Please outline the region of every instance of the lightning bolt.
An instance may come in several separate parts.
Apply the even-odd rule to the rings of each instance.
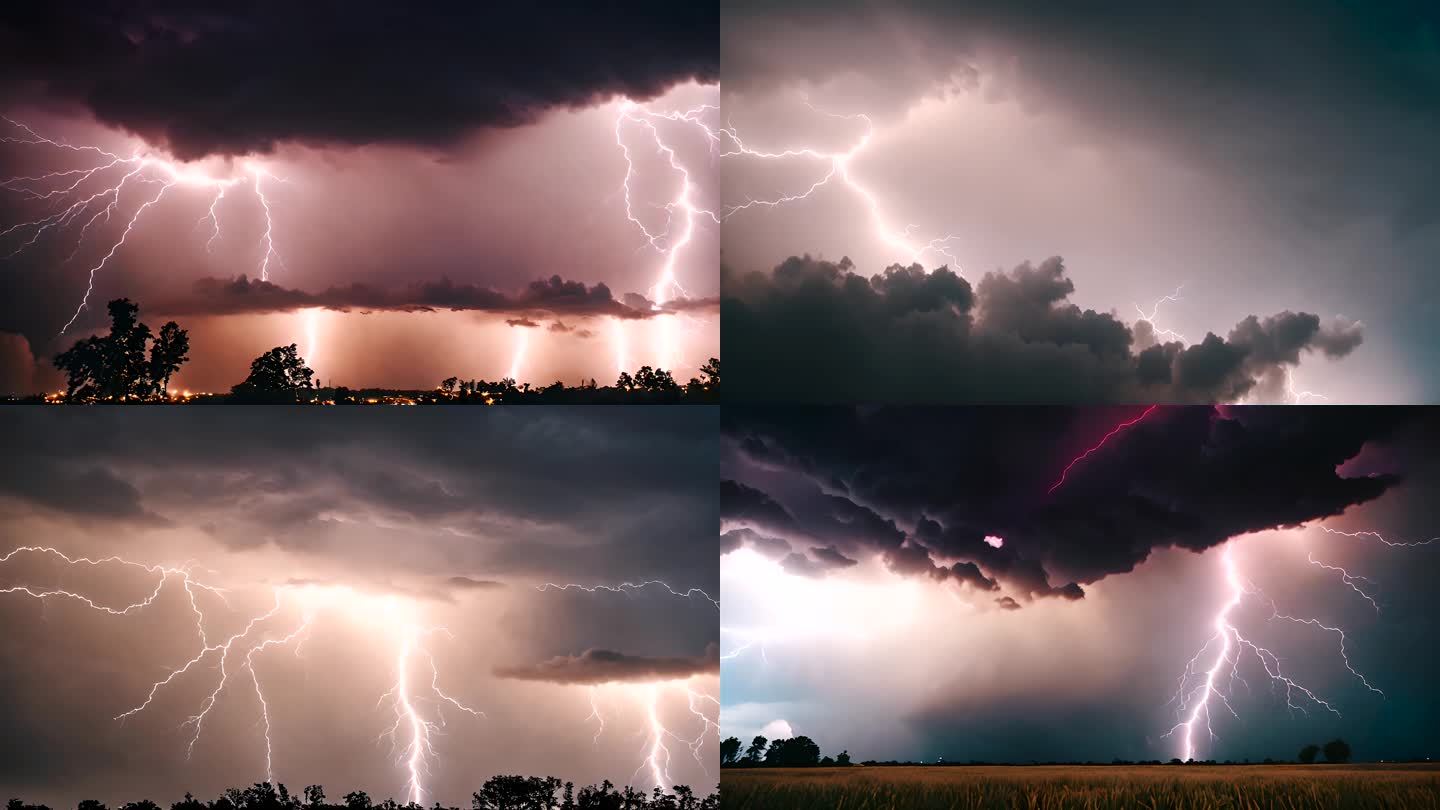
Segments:
[[[1064,469],[1059,477],[1048,490],[1048,494],[1052,494],[1064,484],[1072,468],[1102,448],[1116,435],[1142,421],[1152,413],[1159,406],[1151,405],[1144,410],[1141,414],[1131,419],[1121,422],[1104,435],[1096,444],[1071,460]]]
[[[1350,660],[1345,629],[1315,619],[1282,613],[1274,601],[1244,581],[1228,544],[1221,554],[1222,572],[1229,596],[1212,618],[1213,634],[1184,667],[1173,703],[1177,703],[1183,719],[1162,736],[1179,736],[1181,759],[1192,760],[1197,750],[1197,737],[1203,732],[1212,741],[1218,738],[1212,727],[1212,708],[1218,704],[1239,718],[1226,697],[1236,680],[1244,681],[1239,674],[1240,657],[1247,651],[1252,652],[1273,684],[1284,688],[1287,708],[1305,713],[1307,704],[1340,716],[1339,710],[1331,703],[1295,681],[1282,671],[1279,656],[1242,635],[1230,617],[1247,596],[1261,600],[1270,607],[1269,621],[1282,621],[1314,628],[1336,637],[1340,662],[1353,678],[1368,691],[1384,698],[1386,694],[1373,684]],[[1309,564],[1340,573],[1342,583],[1368,601],[1376,611],[1380,610],[1378,602],[1355,583],[1370,581],[1339,567],[1318,561],[1312,551],[1308,556]],[[1439,538],[1413,542],[1392,542],[1375,531],[1346,532],[1319,526],[1322,531],[1332,535],[1373,540],[1388,547],[1407,548],[1427,545]],[[1199,661],[1208,654],[1213,654],[1208,669],[1201,673]]]
[[[1160,308],[1163,304],[1182,300],[1180,296],[1184,284],[1176,287],[1174,292],[1153,302],[1148,313],[1135,303],[1131,302],[1139,316],[1138,320],[1150,324],[1155,335],[1162,336],[1185,343],[1189,343],[1185,336],[1173,330],[1160,327],[1157,319]]]
[[[108,605],[75,590],[18,585],[0,588],[0,594],[17,594],[41,600],[61,598],[111,616],[128,616],[156,604],[171,581],[179,582],[194,618],[199,644],[198,651],[152,683],[142,699],[112,718],[122,722],[151,708],[163,691],[192,673],[204,670],[216,672],[216,682],[179,726],[190,729],[185,758],[190,759],[211,714],[237,676],[249,680],[257,707],[266,779],[275,784],[275,765],[270,706],[257,665],[263,653],[273,648],[292,647],[297,656],[323,610],[364,603],[361,595],[341,586],[270,586],[270,606],[247,617],[238,631],[216,637],[208,628],[210,619],[199,597],[209,596],[230,607],[223,588],[203,582],[194,576],[195,565],[167,566],[143,563],[116,556],[96,558],[71,556],[48,546],[21,546],[0,557],[2,565],[22,555],[52,559],[66,567],[123,567],[155,577],[155,585],[135,601],[122,605]],[[412,802],[421,803],[427,794],[424,782],[437,755],[434,740],[446,723],[440,709],[448,707],[482,719],[485,715],[440,688],[440,669],[423,640],[431,634],[451,634],[443,628],[426,628],[409,621],[393,597],[386,600],[380,618],[396,630],[395,683],[376,703],[392,697],[397,722],[382,737],[404,733],[408,740],[396,760],[406,775],[405,788]],[[416,686],[411,670],[422,660],[431,673],[428,684]],[[288,606],[298,609],[297,620],[282,616]]]
[[[649,587],[659,587],[672,596],[688,599],[699,597],[710,603],[718,610],[720,606],[719,600],[699,588],[690,588],[682,591],[677,590],[661,580],[644,580],[637,582],[624,582],[617,585],[585,585],[573,583],[558,584],[549,582],[534,586],[538,591],[558,590],[562,591],[577,590],[589,593],[605,592],[628,595]]]
[[[598,726],[593,739],[597,746],[605,730],[604,714],[600,710],[599,692],[606,688],[631,693],[638,706],[641,723],[645,730],[638,763],[630,781],[632,787],[648,784],[668,791],[676,783],[671,770],[673,762],[672,745],[684,745],[708,779],[712,775],[703,755],[705,743],[719,741],[719,724],[706,710],[712,705],[717,714],[720,706],[717,698],[693,687],[688,679],[640,684],[615,683],[588,686],[588,696],[591,713],[583,721],[597,720]],[[666,723],[662,708],[667,692],[684,694],[686,710],[696,722],[694,736],[687,736]],[[649,780],[642,783],[642,773]]]
[[[200,189],[210,193],[206,213],[196,224],[209,222],[212,231],[204,244],[208,253],[222,233],[219,206],[229,189],[248,180],[262,217],[261,252],[256,268],[261,281],[268,280],[271,263],[285,266],[275,244],[273,211],[263,181],[277,178],[257,162],[245,160],[242,174],[219,177],[141,147],[126,157],[92,145],[73,145],[41,135],[25,124],[0,116],[6,123],[24,135],[0,138],[0,142],[74,153],[94,160],[93,165],[28,176],[17,176],[0,181],[0,188],[19,194],[22,198],[65,207],[38,219],[14,224],[0,231],[0,238],[14,236],[24,240],[3,257],[9,259],[35,245],[47,232],[61,233],[91,212],[79,230],[66,263],[80,252],[93,225],[102,220],[106,223],[121,210],[122,192],[134,185],[158,186],[158,192],[140,194],[141,202],[132,209],[119,236],[110,242],[101,259],[87,270],[87,286],[73,314],[59,332],[64,335],[89,305],[96,277],[118,253],[139,225],[145,212],[157,206],[171,189],[179,186]],[[114,180],[116,171],[124,171]]]
[[[807,102],[807,106],[816,113],[833,119],[850,122],[863,122],[865,131],[844,151],[829,151],[809,146],[803,146],[774,151],[752,148],[745,143],[734,127],[722,128],[718,131],[729,145],[719,156],[772,161],[804,160],[813,162],[823,167],[824,173],[802,190],[765,199],[750,198],[741,203],[725,206],[721,216],[727,218],[739,212],[757,208],[775,208],[807,199],[833,182],[838,182],[860,201],[866,211],[875,239],[906,258],[907,263],[918,263],[928,253],[943,258],[955,272],[960,273],[960,262],[951,250],[951,243],[959,239],[959,235],[951,234],[924,241],[912,240],[912,234],[918,227],[912,223],[898,230],[891,223],[877,194],[855,176],[852,163],[872,144],[876,131],[873,122],[867,114],[841,115],[820,110]]]

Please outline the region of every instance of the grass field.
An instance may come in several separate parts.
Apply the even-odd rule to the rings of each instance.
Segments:
[[[1405,808],[1440,810],[1440,766],[1416,765],[1255,765],[1251,766],[1012,766],[878,767],[724,770],[721,779],[721,807],[736,810],[757,810],[773,808],[860,810],[897,810],[995,808],[1034,810],[1107,810],[1123,808],[1206,810],[1217,808],[1304,810],[1327,808]]]

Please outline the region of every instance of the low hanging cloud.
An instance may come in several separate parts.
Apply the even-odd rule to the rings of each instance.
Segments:
[[[719,305],[717,299],[678,299],[659,305],[629,293],[625,300],[635,299],[636,306],[618,301],[604,282],[589,286],[582,282],[566,280],[557,275],[534,281],[517,292],[506,292],[474,284],[458,284],[445,277],[438,281],[414,283],[400,288],[384,288],[359,283],[330,287],[316,294],[241,275],[231,279],[205,278],[196,281],[188,291],[160,298],[146,308],[169,315],[230,315],[287,312],[313,308],[341,311],[387,311],[404,312],[471,311],[518,315],[507,320],[510,326],[539,327],[540,323],[524,315],[543,313],[581,318],[605,316],[631,320],[645,319],[661,314],[712,309]],[[572,327],[560,328],[551,327],[551,331],[571,331]]]
[[[1127,325],[1114,314],[1085,310],[1066,301],[1075,290],[1059,257],[986,275],[974,286],[944,266],[928,273],[920,265],[894,265],[866,279],[847,258],[835,263],[806,256],[789,258],[768,273],[737,274],[723,268],[723,349],[735,380],[735,395],[748,399],[1015,402],[1218,402],[1281,394],[1288,370],[1299,364],[1302,354],[1319,352],[1332,359],[1346,356],[1362,343],[1361,324],[1323,323],[1316,314],[1287,312],[1242,320],[1224,339],[1211,333],[1195,344],[1160,340],[1149,322]]]
[[[544,682],[566,685],[595,685],[611,683],[644,683],[687,679],[699,675],[713,675],[719,673],[719,647],[711,642],[702,655],[691,657],[652,657],[633,655],[605,649],[589,649],[578,655],[557,656],[534,664],[495,668],[495,675],[500,678]]]
[[[1338,470],[1370,443],[1383,444],[1415,416],[1402,408],[1158,407],[1069,471],[1062,486],[1054,486],[1069,462],[1121,421],[1138,415],[1144,408],[818,408],[806,409],[728,408],[721,422],[725,442],[721,506],[722,554],[745,547],[781,562],[790,574],[829,576],[856,560],[879,559],[893,574],[950,583],[993,595],[1003,610],[1040,598],[1083,599],[1083,585],[1132,570],[1156,549],[1175,546],[1199,552],[1237,536],[1335,516],[1390,490],[1401,479],[1386,473],[1347,476]]]
[[[262,3],[227,8],[183,0],[159,5],[106,1],[35,6],[0,21],[0,45],[8,55],[4,80],[0,80],[0,103],[79,108],[105,124],[124,128],[186,160],[213,154],[265,153],[284,142],[324,145],[409,144],[446,147],[478,129],[515,127],[533,122],[548,110],[589,106],[617,96],[647,101],[680,82],[718,80],[718,8],[713,4],[639,2],[622,13],[591,3],[447,5],[443,11],[402,8],[383,2]]]

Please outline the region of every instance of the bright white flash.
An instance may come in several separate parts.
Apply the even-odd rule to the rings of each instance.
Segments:
[[[27,250],[43,237],[56,238],[68,231],[73,232],[74,247],[66,261],[74,258],[85,245],[92,228],[102,228],[117,216],[124,224],[97,261],[87,269],[87,285],[74,313],[60,331],[62,335],[70,329],[89,303],[97,274],[111,262],[143,220],[145,212],[159,205],[168,192],[177,187],[200,189],[210,195],[205,212],[196,225],[208,224],[207,252],[221,237],[220,204],[231,187],[249,186],[263,221],[258,247],[257,274],[261,280],[268,280],[271,262],[284,266],[275,244],[273,211],[263,183],[277,178],[252,158],[243,162],[241,173],[222,177],[142,148],[125,157],[91,145],[76,146],[38,134],[27,125],[1,116],[16,134],[0,139],[4,143],[75,153],[92,161],[86,167],[11,178],[0,181],[0,188],[45,207],[45,216],[0,229],[0,239],[18,240],[18,244],[0,256],[9,259]]]

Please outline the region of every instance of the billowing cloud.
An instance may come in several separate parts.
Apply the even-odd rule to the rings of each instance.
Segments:
[[[353,145],[388,143],[447,145],[478,129],[515,127],[531,123],[547,110],[591,105],[617,95],[645,101],[686,80],[714,81],[718,76],[717,7],[712,4],[642,3],[623,12],[587,3],[398,9],[385,3],[258,4],[235,9],[197,2],[136,4],[107,2],[38,7],[0,21],[0,43],[9,56],[0,96],[5,102],[80,108],[107,125],[123,128],[182,157],[270,152],[280,142]]]
[[[517,680],[540,681],[562,684],[648,683],[657,681],[684,680],[698,675],[719,673],[719,646],[711,643],[702,655],[691,657],[652,657],[633,655],[606,649],[589,649],[578,655],[557,656],[541,662],[529,665],[497,667],[495,673],[498,677]]]
[[[1157,549],[1173,546],[1200,552],[1236,536],[1330,517],[1387,492],[1398,480],[1390,474],[1345,474],[1339,469],[1369,442],[1386,438],[1415,414],[1391,409],[1161,407],[1064,410],[1049,408],[893,408],[727,409],[723,421],[725,491],[746,493],[745,499],[721,497],[721,525],[745,523],[721,544],[725,553],[747,546],[784,561],[791,573],[816,575],[822,562],[878,558],[895,574],[958,584],[1018,600],[1084,597],[1083,585],[1131,570]],[[1119,423],[1146,414],[1068,470],[1069,463]]]
[[[1353,351],[1362,341],[1359,324],[1324,323],[1314,314],[1285,312],[1264,318],[1248,317],[1223,339],[1210,333],[1197,343],[1158,342],[1152,325],[1144,320],[1132,327],[1114,315],[1081,308],[1066,301],[1075,289],[1059,257],[985,275],[975,287],[945,267],[928,273],[918,265],[891,267],[866,279],[847,258],[834,263],[807,257],[791,257],[769,273],[725,274],[723,344],[737,396],[753,400],[783,399],[817,401],[1122,402],[1127,401],[1198,402],[1234,401],[1281,384],[1306,351],[1339,358]]]

